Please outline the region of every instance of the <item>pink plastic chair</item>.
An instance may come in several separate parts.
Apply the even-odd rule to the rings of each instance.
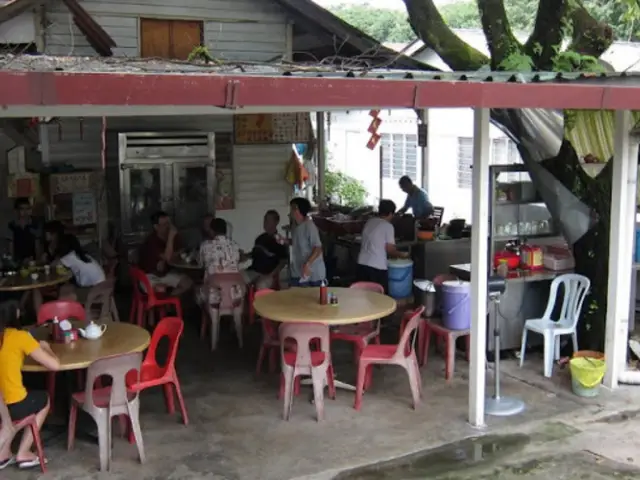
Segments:
[[[243,289],[247,287],[243,277],[240,273],[221,273],[206,277],[204,284],[211,289],[215,288],[219,290],[221,297],[221,301],[220,305],[209,305],[208,292],[205,290],[204,304],[207,306],[202,309],[201,334],[202,339],[206,333],[207,315],[208,315],[211,327],[211,351],[215,350],[217,346],[219,335],[220,318],[224,315],[229,315],[233,316],[235,329],[238,340],[239,347],[243,348],[243,330],[242,326],[243,314],[243,299],[233,300],[231,294],[232,287],[240,285]]]
[[[335,389],[330,349],[329,334],[327,325],[302,323],[284,324],[279,329],[281,343],[281,356],[282,372],[280,391],[284,400],[283,415],[284,420],[289,419],[293,401],[296,379],[302,375],[311,376],[313,384],[314,401],[316,408],[318,422],[324,418],[324,385],[328,384],[330,398],[335,399]],[[310,344],[315,339],[320,339],[320,351],[311,351]],[[287,349],[287,340],[293,340],[296,344],[295,352]]]
[[[421,315],[424,310],[424,305],[415,310],[406,312],[404,317],[409,321],[403,322],[406,326],[397,345],[367,345],[363,350],[359,360],[355,402],[353,407],[357,410],[361,409],[362,398],[365,388],[370,386],[372,374],[371,368],[373,364],[392,365],[398,365],[405,369],[408,374],[413,400],[413,408],[416,408],[422,395],[421,378],[415,350],[415,333],[421,320]]]
[[[331,330],[330,337],[331,341],[339,340],[349,342],[354,344],[354,362],[357,363],[362,350],[373,340],[375,344],[380,344],[380,320],[378,320],[351,325],[337,327]],[[370,282],[356,282],[351,285],[350,288],[370,291],[384,295],[384,287],[378,283]]]
[[[256,369],[256,375],[260,374],[262,364],[264,361],[266,355],[269,354],[269,372],[274,374],[276,367],[276,358],[277,350],[280,346],[278,331],[278,325],[274,322],[265,318],[261,318],[262,326],[262,331],[263,337],[259,352]],[[254,298],[258,298],[276,292],[272,289],[260,289],[254,293]]]
[[[8,408],[3,399],[2,395],[0,395],[0,448],[4,447],[5,443],[11,441],[19,431],[29,429],[32,434],[37,453],[40,463],[40,467],[43,474],[47,472],[42,440],[41,442],[40,432],[37,425],[35,413],[17,421],[12,421]]]
[[[58,320],[73,319],[85,321],[86,317],[86,311],[82,304],[75,301],[65,300],[58,300],[45,303],[39,308],[37,315],[37,324],[41,325],[57,316]],[[55,396],[56,372],[47,372],[46,384],[47,392],[49,396],[51,404],[55,406]],[[77,383],[81,386],[84,380],[84,370],[77,370]]]
[[[145,462],[145,453],[139,419],[139,393],[127,391],[125,380],[131,371],[135,371],[136,380],[138,380],[142,359],[142,353],[133,353],[103,358],[92,363],[88,370],[86,386],[84,392],[73,394],[69,419],[68,440],[68,450],[73,449],[75,440],[75,432],[78,409],[82,409],[92,417],[97,425],[99,441],[100,471],[110,470],[111,464],[112,430],[112,418],[124,415],[128,417],[131,424],[141,464]],[[93,388],[95,380],[103,375],[110,376],[112,381],[112,386],[97,389]]]

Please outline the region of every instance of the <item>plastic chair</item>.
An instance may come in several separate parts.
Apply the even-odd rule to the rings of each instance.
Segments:
[[[184,425],[188,425],[189,421],[175,366],[175,362],[180,339],[184,326],[182,319],[177,317],[165,317],[159,322],[154,331],[151,339],[149,348],[142,363],[139,378],[136,373],[132,372],[127,375],[126,382],[129,393],[136,393],[157,386],[163,386],[168,414],[174,414],[175,410],[173,392],[171,388],[173,386],[178,400]],[[169,339],[169,351],[166,363],[162,366],[157,363],[156,352],[159,342],[165,337]]]
[[[264,361],[266,355],[269,354],[269,372],[274,374],[276,367],[276,358],[277,350],[280,346],[278,330],[278,325],[274,322],[266,318],[262,318],[262,341],[259,352],[256,369],[256,375],[260,374],[262,364]],[[266,295],[276,292],[272,289],[261,289],[255,292],[254,299]]]
[[[370,386],[372,373],[371,368],[372,364],[397,365],[407,370],[413,399],[413,408],[416,408],[422,395],[421,378],[415,350],[415,333],[421,320],[421,315],[424,310],[424,305],[415,310],[406,312],[403,319],[406,326],[402,332],[398,345],[368,345],[363,349],[359,360],[355,402],[353,407],[360,411],[364,390]]]
[[[578,345],[576,328],[584,301],[590,287],[590,281],[587,277],[577,274],[564,274],[557,277],[552,281],[550,291],[548,303],[542,318],[536,319],[529,319],[525,321],[522,337],[522,344],[520,356],[520,368],[523,364],[526,350],[527,330],[538,333],[544,336],[544,376],[548,378],[552,376],[554,357],[557,361],[560,357],[560,336],[565,335],[571,335],[572,339],[574,352],[578,351]],[[561,285],[563,289],[563,300],[558,321],[551,319],[557,303],[558,290]]]
[[[274,276],[273,281],[272,288],[256,290],[255,284],[249,285],[248,290],[248,315],[249,325],[253,325],[255,321],[255,310],[253,305],[255,300],[257,291],[264,290],[270,290],[275,291],[281,289],[279,276]]]
[[[85,303],[85,310],[91,319],[103,319],[108,317],[112,320],[118,322],[120,321],[118,312],[113,293],[115,286],[115,278],[110,278],[92,287],[87,296],[87,299]],[[98,306],[100,309],[94,309],[93,306]]]
[[[68,439],[68,450],[73,449],[75,440],[75,432],[78,409],[80,408],[89,414],[94,420],[97,426],[99,439],[100,471],[111,469],[112,421],[113,416],[126,415],[129,419],[137,447],[141,464],[145,462],[145,453],[139,419],[139,393],[126,390],[125,378],[130,378],[131,371],[135,371],[135,377],[138,378],[142,359],[142,353],[132,353],[105,358],[95,361],[89,368],[84,392],[73,394],[69,420]],[[101,376],[110,376],[112,382],[111,386],[97,389],[93,388],[95,380]]]
[[[448,382],[453,376],[455,366],[456,344],[457,339],[461,337],[465,337],[466,345],[466,358],[469,363],[470,359],[470,329],[462,330],[451,330],[443,326],[437,319],[425,318],[418,328],[424,328],[424,333],[421,337],[420,333],[418,339],[419,343],[418,352],[421,367],[426,365],[429,349],[432,334],[436,336],[439,342],[445,344],[445,378]]]
[[[18,432],[28,427],[31,431],[39,460],[42,473],[46,473],[46,466],[43,446],[38,428],[35,413],[17,421],[12,420],[7,406],[4,401],[2,395],[0,395],[0,448],[4,447],[7,442],[11,442]]]
[[[82,321],[86,321],[86,312],[84,307],[78,302],[66,300],[57,300],[49,302],[43,304],[38,311],[37,318],[37,325],[41,325],[56,317],[60,320],[72,318]],[[55,394],[56,372],[47,372],[46,385],[47,390],[51,404],[55,406]],[[83,371],[78,369],[77,374],[78,385],[82,385],[83,379]]]
[[[231,294],[232,286],[241,285],[244,289],[245,283],[244,279],[240,273],[219,273],[205,278],[205,287],[211,289],[218,289],[221,297],[221,302],[218,306],[210,304],[206,288],[204,301],[206,307],[202,308],[201,332],[201,339],[205,336],[208,315],[211,327],[211,351],[215,350],[217,346],[219,335],[220,320],[222,316],[229,315],[233,317],[235,330],[238,340],[239,347],[243,348],[243,331],[242,327],[243,313],[243,299],[233,300]]]
[[[349,342],[354,344],[354,362],[357,363],[363,348],[373,340],[376,344],[380,344],[380,319],[369,322],[365,322],[357,324],[338,327],[331,330],[330,337],[331,341],[339,340]],[[349,288],[371,291],[377,293],[384,294],[384,287],[378,283],[370,282],[357,282],[352,284]]]
[[[289,419],[294,397],[296,379],[301,375],[311,376],[313,385],[313,391],[318,421],[324,419],[324,400],[323,393],[325,384],[329,385],[329,397],[335,399],[335,390],[333,370],[330,351],[329,332],[327,325],[302,323],[282,324],[279,330],[281,342],[280,348],[282,372],[280,390],[284,401],[283,414],[285,420]],[[311,351],[310,345],[313,339],[320,339],[320,351]],[[296,345],[295,351],[288,351],[288,340],[295,341]]]
[[[182,311],[180,299],[177,297],[162,297],[153,288],[146,274],[137,267],[131,266],[129,271],[133,281],[133,290],[132,307],[130,315],[130,323],[136,323],[142,328],[145,316],[153,313],[155,308],[160,308],[163,314],[167,306],[173,306],[176,312],[176,316],[182,318]]]

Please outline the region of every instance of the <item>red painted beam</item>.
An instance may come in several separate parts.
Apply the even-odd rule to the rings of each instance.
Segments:
[[[532,83],[528,84],[376,79],[196,74],[150,74],[31,72],[0,71],[0,115],[2,106],[153,106],[174,105],[178,106],[255,107],[288,107],[401,108],[452,107],[615,109],[640,110],[640,88],[566,83]]]

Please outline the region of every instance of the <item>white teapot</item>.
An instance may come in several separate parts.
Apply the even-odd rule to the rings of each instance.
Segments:
[[[80,328],[79,331],[82,337],[92,340],[100,338],[105,332],[108,326],[104,324],[102,325],[98,325],[92,321],[91,321],[85,329]]]

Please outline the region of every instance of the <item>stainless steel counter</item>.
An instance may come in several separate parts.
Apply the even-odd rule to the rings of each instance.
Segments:
[[[523,270],[519,269],[510,272],[507,278],[507,282],[528,282],[549,281],[564,273],[571,273],[573,270],[563,271],[554,271],[546,269],[534,270]],[[464,277],[468,280],[470,278],[471,268],[471,263],[464,264],[452,265],[450,267],[450,272],[462,278]]]
[[[567,272],[560,272],[543,269],[535,271],[518,270],[511,273],[507,281],[506,291],[500,298],[497,312],[489,307],[489,322],[487,331],[488,341],[488,348],[491,352],[495,348],[493,334],[496,316],[500,323],[501,335],[501,350],[518,350],[521,346],[521,341],[524,324],[527,319],[540,318],[544,312],[548,302],[550,283],[557,276]],[[450,265],[450,272],[463,280],[470,281],[471,264]],[[542,345],[542,336],[532,334],[527,336],[529,346]]]

